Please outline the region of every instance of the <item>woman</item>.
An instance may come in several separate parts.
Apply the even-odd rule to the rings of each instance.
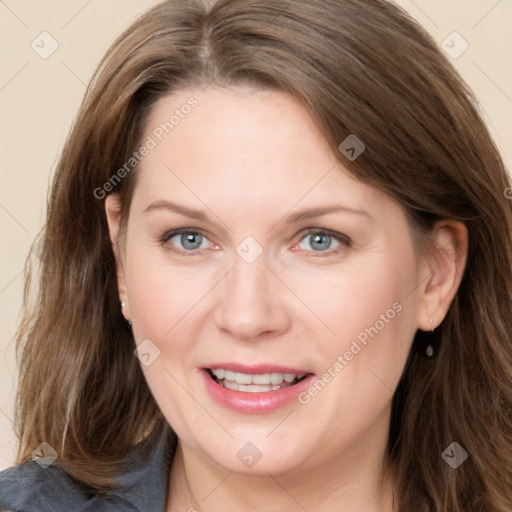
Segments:
[[[395,5],[379,0],[308,0],[188,1],[172,0],[153,8],[116,41],[98,68],[61,158],[53,185],[43,243],[39,301],[26,313],[19,335],[21,362],[17,415],[20,442],[17,465],[0,475],[0,505],[8,510],[227,511],[505,511],[512,507],[511,407],[512,395],[512,210],[506,192],[512,184],[469,91],[428,35]]]

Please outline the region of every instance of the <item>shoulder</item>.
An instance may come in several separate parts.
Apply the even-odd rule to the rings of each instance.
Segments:
[[[52,510],[56,512],[69,507],[69,510],[77,509],[88,501],[90,497],[74,483],[70,477],[61,469],[55,466],[51,466],[44,469],[36,461],[30,461],[5,470],[0,473],[0,510],[27,512],[37,511],[44,512]]]
[[[168,476],[176,445],[176,435],[169,429],[164,435],[149,447],[147,442],[140,443],[127,457],[131,462],[130,469],[118,477],[119,489],[97,497],[93,490],[88,490],[81,485],[56,463],[44,468],[32,460],[0,472],[0,511],[9,512],[71,512],[80,510],[80,512],[148,512],[164,510]]]
[[[93,492],[88,492],[70,478],[66,472],[54,466],[43,469],[34,460],[0,472],[0,511],[7,512],[71,512],[80,510],[80,512],[105,512],[114,510],[121,512],[139,512],[141,511],[120,495],[107,495],[100,498],[95,497]]]

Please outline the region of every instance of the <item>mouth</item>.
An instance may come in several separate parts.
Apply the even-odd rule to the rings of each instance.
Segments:
[[[300,394],[302,392],[312,385],[316,378],[315,374],[301,368],[294,368],[272,364],[246,364],[230,362],[210,364],[200,368],[204,387],[209,397],[220,405],[238,413],[247,414],[257,414],[270,413],[276,410],[292,405]]]
[[[247,373],[237,372],[223,368],[210,369],[204,368],[212,380],[221,386],[232,391],[237,391],[247,393],[263,393],[270,392],[292,387],[298,384],[312,374],[304,373],[282,373],[278,372],[260,373]]]

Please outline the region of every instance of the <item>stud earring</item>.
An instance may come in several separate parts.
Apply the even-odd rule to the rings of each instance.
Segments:
[[[120,300],[120,305],[121,309],[124,309],[126,305],[126,303],[122,300]],[[131,320],[126,320],[128,324],[128,325],[130,329],[132,324]]]

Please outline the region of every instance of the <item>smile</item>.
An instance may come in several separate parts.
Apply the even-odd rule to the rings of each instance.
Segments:
[[[217,383],[230,390],[252,393],[276,391],[280,389],[293,386],[306,377],[305,373],[298,374],[288,373],[274,373],[252,374],[236,372],[221,368],[213,370],[208,370],[211,376]]]
[[[247,414],[268,413],[296,403],[297,396],[311,385],[316,379],[315,375],[302,369],[283,367],[265,364],[259,365],[246,365],[231,363],[224,363],[198,368],[204,388],[211,399],[218,404],[235,412]]]

